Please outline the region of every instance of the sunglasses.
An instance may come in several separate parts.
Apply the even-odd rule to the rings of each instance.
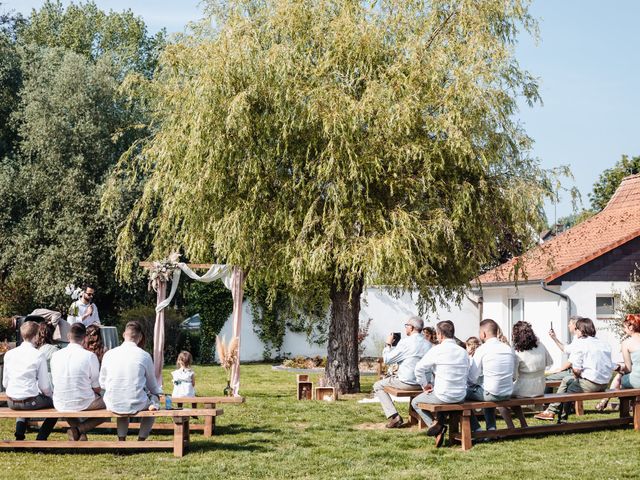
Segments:
[[[86,296],[92,297],[95,295],[92,293],[85,293]]]

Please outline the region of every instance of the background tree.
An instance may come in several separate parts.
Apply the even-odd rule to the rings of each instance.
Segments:
[[[593,190],[589,195],[591,203],[591,208],[597,212],[604,208],[619,185],[624,177],[634,174],[640,173],[640,156],[630,157],[623,155],[621,159],[611,168],[601,173],[596,183],[594,183]]]
[[[159,49],[164,43],[164,34],[149,36],[143,21],[129,12],[101,12],[93,2],[63,8],[61,2],[46,2],[40,10],[35,10],[23,21],[14,23],[10,34],[1,37],[0,47],[11,55],[1,57],[0,81],[13,87],[1,99],[0,109],[11,112],[2,128],[2,138],[13,138],[3,143],[5,150],[0,158],[0,278],[2,286],[22,285],[31,296],[29,304],[62,309],[71,300],[63,295],[66,282],[92,281],[96,283],[102,319],[112,316],[114,311],[145,291],[143,281],[128,288],[117,286],[114,273],[116,232],[136,196],[135,187],[117,192],[118,206],[108,217],[98,212],[105,181],[117,160],[144,133],[145,115],[143,99],[130,97],[121,90],[123,83],[134,75],[148,77],[154,69]]]
[[[532,143],[514,119],[518,94],[530,102],[538,100],[536,80],[521,70],[512,55],[517,29],[535,30],[524,0],[355,2],[348,0],[205,1],[209,15],[198,32],[164,51],[158,73],[148,87],[154,98],[154,133],[144,144],[140,154],[123,157],[121,169],[141,169],[150,177],[119,238],[121,271],[126,275],[138,230],[151,224],[155,254],[160,256],[179,246],[192,259],[231,263],[251,271],[249,276],[270,286],[285,285],[294,293],[315,289],[331,301],[326,378],[343,392],[359,391],[357,339],[361,293],[367,284],[393,285],[392,292],[418,289],[423,306],[460,296],[471,279],[504,248],[526,247],[543,217],[541,199],[555,190],[552,180],[527,153]]]

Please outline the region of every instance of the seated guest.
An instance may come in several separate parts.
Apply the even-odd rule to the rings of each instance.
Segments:
[[[474,336],[470,336],[465,342],[466,350],[469,356],[469,357],[473,357],[477,349],[481,344],[480,340],[476,337]]]
[[[127,322],[123,335],[124,341],[121,345],[106,352],[104,356],[100,372],[100,386],[105,390],[104,401],[108,409],[118,414],[133,414],[149,408],[157,399],[149,396],[157,396],[162,393],[155,379],[153,363],[150,355],[138,346],[143,336],[141,324],[135,321]],[[141,419],[138,440],[143,441],[147,438],[151,431],[154,421],[154,417],[145,417]],[[118,437],[121,442],[126,439],[129,423],[129,417],[118,417],[117,422]]]
[[[53,403],[55,408],[62,412],[77,412],[82,411],[104,409],[105,405],[100,393],[99,378],[99,364],[96,355],[86,350],[82,346],[86,333],[86,327],[81,323],[73,323],[68,334],[69,346],[55,353],[51,360],[51,370],[54,386]],[[86,433],[108,419],[97,418],[81,420],[77,418],[67,418],[70,427],[67,432],[70,440],[87,440]]]
[[[515,358],[511,348],[498,339],[499,328],[496,322],[490,319],[484,319],[480,324],[480,339],[483,343],[476,351],[471,361],[469,376],[469,385],[466,396],[466,400],[489,401],[501,401],[509,399],[513,391],[513,379]],[[484,413],[487,430],[495,430],[496,426],[495,408],[485,408]],[[471,421],[473,431],[481,430],[477,418],[472,414]],[[483,383],[478,385],[478,379],[483,375]]]
[[[8,408],[15,410],[38,410],[52,407],[52,389],[45,357],[34,345],[38,330],[38,324],[28,320],[19,328],[23,341],[19,346],[6,352],[4,359],[3,380],[3,385],[6,391]],[[35,440],[46,440],[58,420],[54,418],[48,418],[43,421]],[[18,418],[16,422],[15,440],[24,440],[27,426],[25,419]]]
[[[465,399],[469,364],[469,357],[466,351],[457,344],[454,339],[455,333],[453,323],[444,321],[437,324],[436,329],[438,344],[429,350],[426,354],[417,364],[415,368],[416,379],[422,387],[424,392],[415,397],[411,402],[414,409],[429,427],[427,435],[436,437],[436,447],[441,446],[446,432],[444,414],[438,413],[436,423],[429,412],[418,408],[418,403],[440,404],[461,402]]]
[[[576,323],[577,339],[572,343],[568,361],[571,365],[573,375],[564,377],[557,391],[559,393],[597,392],[606,390],[608,382],[615,365],[611,359],[611,354],[609,345],[595,337],[597,331],[592,321],[587,318],[579,318]],[[553,403],[544,411],[534,417],[543,420],[553,420],[555,415],[560,412],[560,403]],[[569,408],[563,408],[561,415],[561,420],[567,420]]]
[[[86,350],[95,354],[99,362],[101,363],[106,350],[101,335],[100,326],[96,324],[93,324],[86,327],[86,336],[84,337],[83,346]]]
[[[513,327],[512,340],[517,362],[514,375],[515,381],[512,396],[518,398],[536,397],[544,394],[545,386],[545,369],[553,363],[553,360],[546,348],[539,340],[533,331],[531,324],[524,321],[519,321]]]
[[[425,339],[433,345],[439,344],[438,343],[436,330],[432,327],[424,327],[423,332]]]
[[[577,320],[583,317],[578,316],[571,316],[568,323],[568,327],[571,338],[571,343],[567,344],[563,344],[557,337],[555,332],[552,328],[549,332],[549,335],[561,351],[569,356],[572,343],[576,336],[576,328],[575,328]],[[566,376],[570,376],[572,375],[570,362],[565,362],[557,369],[548,373],[546,377],[546,381],[554,381],[561,380]],[[547,394],[553,392],[553,387],[546,387],[544,393]]]
[[[619,371],[610,385],[610,389],[619,389],[640,388],[640,315],[636,314],[628,314],[623,324],[624,332],[628,337],[622,342],[621,347],[623,356],[624,364],[615,369]],[[596,409],[602,412],[608,404],[609,399],[605,399],[597,404]]]
[[[49,375],[50,380],[51,378],[51,371],[50,362],[53,354],[59,350],[58,346],[54,344],[53,335],[55,328],[51,323],[41,322],[38,327],[38,332],[34,341],[34,345],[44,356],[47,363],[47,368]]]
[[[640,313],[633,315],[628,315],[624,323],[625,332],[629,337],[622,342],[622,351],[624,362],[623,372],[627,372],[621,378],[621,386],[623,389],[636,388],[640,388]]]
[[[406,337],[401,339],[396,346],[392,348],[393,333],[386,340],[386,345],[382,353],[384,363],[388,365],[398,363],[398,372],[375,383],[373,387],[374,394],[379,398],[384,412],[389,421],[386,425],[387,428],[398,428],[402,426],[403,422],[389,394],[384,391],[385,386],[406,390],[415,390],[418,386],[414,371],[417,363],[427,352],[433,346],[422,336],[423,321],[420,317],[412,316],[406,321],[405,326]]]

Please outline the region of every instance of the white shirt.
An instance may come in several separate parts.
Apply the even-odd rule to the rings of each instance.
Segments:
[[[45,356],[28,341],[23,341],[17,348],[7,351],[4,358],[3,381],[3,385],[9,398],[16,400],[23,400],[29,398],[35,397],[42,393],[47,396],[51,396],[52,392]]]
[[[85,304],[82,300],[78,300],[74,302],[73,301],[71,309],[76,305],[78,309],[78,315],[76,316],[69,315],[66,320],[71,324],[81,322],[87,327],[93,324],[100,325],[100,321],[97,306],[94,304]],[[92,314],[83,320],[81,320],[82,317],[86,312],[90,305],[93,305],[93,309]]]
[[[538,345],[534,348],[524,351],[515,351],[517,365],[514,373],[516,380],[514,384],[513,397],[534,397],[543,395],[545,388],[545,371],[546,367],[551,366],[553,362],[552,358],[544,345],[538,340]]]
[[[418,385],[415,375],[415,367],[418,362],[429,350],[433,345],[424,338],[421,333],[414,332],[413,334],[401,339],[395,347],[386,346],[383,350],[383,360],[385,364],[391,364],[398,363],[399,367],[397,373],[398,379],[404,383]]]
[[[106,352],[103,358],[99,381],[100,385],[105,391],[104,399],[107,409],[117,413],[135,413],[148,407],[149,401],[145,388],[152,394],[157,395],[162,394],[155,379],[153,363],[150,355],[131,341],[125,341],[121,345]]]
[[[446,403],[456,403],[465,400],[467,388],[467,377],[469,369],[469,357],[465,349],[461,348],[453,339],[446,339],[441,343],[434,346],[427,353],[417,364],[415,368],[415,373],[418,383],[423,387],[430,382],[429,373],[435,374],[433,393],[442,401]]]
[[[515,356],[510,346],[506,345],[494,337],[489,339],[477,349],[472,359],[469,375],[469,380],[471,384],[477,383],[478,377],[483,374],[483,387],[485,391],[497,396],[511,396],[513,389],[513,378],[515,363]]]
[[[616,367],[611,358],[611,353],[609,345],[595,337],[582,337],[574,340],[568,360],[571,364],[572,368],[582,370],[581,377],[598,384],[605,384],[609,382],[613,369]]]
[[[81,345],[70,343],[67,347],[53,354],[50,362],[54,388],[53,399],[54,406],[58,411],[73,412],[82,411],[88,408],[97,396],[92,388],[99,388],[99,362],[95,354],[84,349]]]

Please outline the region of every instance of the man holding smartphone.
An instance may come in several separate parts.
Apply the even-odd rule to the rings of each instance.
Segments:
[[[384,387],[389,386],[404,390],[414,390],[419,386],[415,374],[415,367],[418,362],[428,351],[432,345],[426,340],[422,334],[424,323],[420,317],[412,316],[404,323],[406,337],[401,339],[394,347],[394,333],[390,334],[386,340],[382,355],[385,364],[398,364],[398,369],[396,373],[375,383],[373,387],[374,394],[379,398],[384,412],[388,420],[386,428],[400,428],[403,424],[403,420],[399,414],[389,394],[384,391]]]

